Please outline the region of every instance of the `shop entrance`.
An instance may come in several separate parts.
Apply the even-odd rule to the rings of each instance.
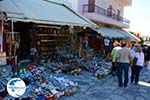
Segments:
[[[17,52],[17,57],[18,61],[23,60],[30,59],[30,44],[31,38],[30,37],[31,33],[30,35],[31,31],[30,33],[30,27],[29,23],[16,22],[14,25],[14,31],[21,33],[19,35],[20,40],[19,38],[20,42],[19,40],[19,46]]]

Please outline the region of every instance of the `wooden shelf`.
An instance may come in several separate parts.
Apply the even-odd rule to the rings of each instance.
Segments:
[[[59,40],[40,40],[40,42],[52,42],[57,41]]]
[[[11,33],[17,34],[21,33],[19,32],[6,32],[9,34],[13,34]]]
[[[57,34],[37,34],[37,36],[44,36],[42,37],[47,36],[55,36],[58,37],[56,36],[61,37],[67,37],[69,35]]]
[[[40,28],[39,30],[38,28],[37,35],[37,44],[39,51],[40,55],[42,58],[42,59],[46,57],[44,56],[49,56],[49,54],[52,54],[50,53],[56,52],[55,49],[56,46],[61,46],[67,39],[69,34],[63,30],[52,28],[51,29],[47,28]]]

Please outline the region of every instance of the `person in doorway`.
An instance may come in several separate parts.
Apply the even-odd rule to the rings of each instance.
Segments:
[[[105,38],[104,41],[105,54],[105,57],[110,51],[109,52],[110,49],[110,39],[109,38]]]
[[[37,55],[37,50],[35,46],[36,45],[32,45],[31,49],[30,50],[30,57],[32,64],[35,60]]]
[[[113,45],[114,47],[112,51],[111,50],[112,63],[112,70],[111,74],[114,76],[117,75],[117,60],[116,59],[118,51],[121,49],[120,44],[118,41],[115,41]]]
[[[129,76],[128,75],[129,67],[132,61],[132,57],[130,51],[130,49],[126,47],[126,41],[122,41],[122,48],[118,51],[117,55],[117,59],[118,65],[117,64],[118,68],[118,83],[119,87],[122,87],[124,84],[124,87],[127,87],[128,82],[128,78]],[[122,77],[124,71],[124,83],[122,82],[123,78]]]
[[[131,78],[131,82],[132,84],[134,80],[136,85],[137,84],[139,80],[139,78],[140,72],[144,65],[144,52],[143,54],[142,49],[140,45],[139,47],[138,45],[137,50],[135,57],[136,58],[135,65],[135,69],[134,73],[132,73]]]
[[[83,38],[82,45],[83,50],[83,54],[85,57],[88,53],[88,36],[86,34]]]

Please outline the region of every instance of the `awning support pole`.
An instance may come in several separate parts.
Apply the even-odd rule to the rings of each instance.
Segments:
[[[12,27],[12,45],[14,42],[14,27],[13,20],[11,20],[11,25],[12,23],[11,27],[12,25],[11,29]]]
[[[1,44],[1,52],[3,52],[3,39],[4,27],[4,22],[2,17],[2,21],[1,25],[2,23],[1,32],[2,30],[1,41],[2,41]]]
[[[12,34],[11,35],[12,35],[12,43],[11,43],[11,49],[17,49],[15,48],[15,44],[14,45],[15,41],[14,41],[14,23],[13,20],[11,20],[11,27],[12,29],[11,30],[13,31],[11,32]],[[16,64],[17,64],[17,56],[13,53],[14,55],[12,55],[12,53],[11,53],[12,65],[13,65],[13,67],[16,67]],[[12,51],[15,51],[15,50],[12,50]],[[12,52],[10,51],[10,52]],[[13,56],[13,57],[12,57]]]

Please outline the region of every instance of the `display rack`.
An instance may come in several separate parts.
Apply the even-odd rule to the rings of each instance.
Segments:
[[[16,65],[17,61],[17,49],[19,48],[20,40],[20,35],[19,34],[21,33],[17,32],[12,32],[14,33],[10,32],[7,32],[7,47],[8,45],[7,49],[8,48],[7,52],[7,56],[8,64]],[[14,37],[11,35],[14,34]]]
[[[53,53],[56,53],[56,48],[58,47],[62,47],[65,42],[66,42],[68,37],[68,33],[66,29],[61,28],[57,28],[53,27],[52,28],[48,27],[49,28],[45,27],[44,28],[42,27],[41,29],[41,27],[37,29],[37,50],[40,56],[40,58],[44,59],[44,58],[55,54]]]

